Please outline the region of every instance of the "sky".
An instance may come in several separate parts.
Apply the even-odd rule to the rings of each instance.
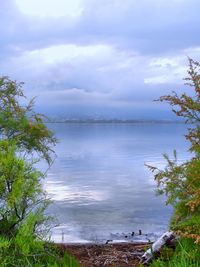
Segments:
[[[198,61],[200,57],[200,0],[194,0],[90,0],[0,0],[0,76],[5,75],[15,80],[25,82],[24,86],[25,94],[30,98],[36,96],[36,109],[50,116],[62,116],[68,118],[110,118],[133,119],[174,119],[169,106],[153,101],[161,96],[169,93],[174,90],[179,93],[192,90],[183,85],[183,78],[187,76],[188,56]]]

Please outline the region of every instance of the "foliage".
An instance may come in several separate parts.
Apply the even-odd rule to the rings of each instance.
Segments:
[[[33,224],[28,230],[29,234],[33,234],[36,230],[39,225],[44,222],[45,219],[43,215],[43,212],[48,204],[48,200],[43,192],[40,184],[40,180],[43,174],[35,169],[32,163],[25,162],[23,158],[19,157],[16,152],[17,150],[16,144],[8,140],[0,141],[0,234],[9,237],[13,237],[18,233],[18,229],[26,226],[26,221],[31,219]]]
[[[195,243],[200,243],[200,63],[189,58],[189,65],[188,76],[185,80],[187,85],[191,86],[194,90],[194,92],[190,92],[190,96],[185,93],[179,96],[173,91],[172,95],[162,96],[159,101],[166,101],[173,106],[173,111],[178,116],[185,118],[186,123],[190,123],[190,127],[186,136],[186,138],[190,143],[191,159],[181,164],[177,160],[176,152],[174,152],[174,159],[170,159],[166,154],[164,156],[167,162],[167,166],[161,170],[155,167],[148,166],[155,175],[155,180],[157,181],[159,193],[167,195],[167,204],[171,204],[175,210],[171,220],[171,229],[175,231],[181,236],[193,239]]]
[[[40,184],[40,180],[43,174],[35,169],[32,163],[26,162],[16,154],[17,146],[10,141],[4,140],[0,142],[0,225],[0,254],[1,262],[0,266],[67,266],[78,266],[76,262],[71,256],[66,255],[62,258],[51,244],[45,242],[48,218],[43,214],[49,202],[44,193]]]
[[[52,147],[56,144],[56,140],[54,137],[52,132],[47,128],[43,122],[43,116],[33,111],[34,102],[34,98],[26,105],[21,104],[26,98],[23,92],[22,87],[23,83],[18,83],[9,79],[8,77],[1,77],[0,80],[0,135],[2,139],[12,140],[14,139],[19,150],[29,152],[27,153],[36,152],[49,163],[51,163],[51,152],[53,152]]]
[[[49,203],[49,201],[42,188],[41,181],[46,175],[36,169],[35,163],[41,160],[45,160],[51,165],[53,151],[52,147],[57,142],[52,133],[44,124],[41,116],[33,111],[34,100],[30,101],[28,105],[22,105],[22,102],[25,97],[22,90],[22,84],[11,80],[7,76],[0,79],[0,257],[1,259],[0,266],[50,266],[54,267],[65,266],[78,266],[73,258],[68,255],[62,255],[56,250],[54,245],[47,242],[45,240],[48,229],[48,222],[49,218],[45,215],[45,210]],[[33,157],[37,154],[37,160]]]
[[[48,130],[42,120],[42,116],[33,111],[33,100],[30,101],[28,105],[21,105],[25,97],[22,88],[22,84],[11,80],[7,76],[0,78],[0,234],[10,237],[15,237],[21,225],[25,224],[30,215],[34,214],[34,227],[30,228],[30,232],[34,235],[39,225],[45,221],[43,214],[49,202],[44,193],[41,186],[41,180],[45,176],[34,167],[35,160],[32,155],[38,154],[37,161],[45,159],[50,164],[52,160],[51,156],[53,151],[52,146],[56,141],[52,132]]]
[[[184,79],[187,82],[184,84],[194,89],[194,91],[190,92],[190,96],[184,93],[180,96],[177,95],[177,93],[173,92],[172,95],[163,96],[158,100],[168,102],[173,108],[172,110],[177,116],[185,118],[186,123],[190,123],[196,126],[188,129],[188,133],[185,138],[191,143],[190,151],[196,153],[198,158],[200,155],[200,62],[195,61],[189,57],[189,62],[188,77]]]
[[[182,239],[176,248],[176,249],[172,256],[164,251],[159,258],[160,259],[155,259],[151,265],[149,266],[154,267],[196,267],[200,266],[200,260],[199,256],[200,252],[200,245],[195,245],[193,241],[188,239]]]
[[[20,229],[20,231],[16,237],[9,239],[4,237],[0,237],[0,257],[1,261],[0,266],[3,267],[13,266],[22,267],[28,266],[33,267],[79,267],[79,265],[73,257],[67,254],[63,255],[57,250],[53,244],[40,241],[39,243],[33,236],[26,237],[24,229]],[[28,222],[31,223],[31,220]]]

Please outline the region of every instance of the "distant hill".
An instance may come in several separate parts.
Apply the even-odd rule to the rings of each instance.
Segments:
[[[116,123],[156,123],[154,124],[163,123],[177,123],[181,124],[185,122],[184,121],[176,120],[149,120],[131,119],[97,119],[93,118],[89,119],[84,119],[72,118],[68,119],[60,118],[47,118],[46,121],[48,123],[111,123],[109,124]]]

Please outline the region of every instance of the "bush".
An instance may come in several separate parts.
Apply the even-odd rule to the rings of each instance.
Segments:
[[[168,163],[165,168],[161,170],[155,167],[148,166],[155,175],[155,179],[157,182],[158,188],[158,192],[167,196],[167,204],[171,204],[173,206],[174,210],[170,225],[171,229],[178,233],[180,236],[193,239],[194,243],[200,243],[200,63],[189,59],[189,65],[188,76],[185,80],[187,85],[191,86],[193,89],[189,96],[184,93],[179,97],[174,91],[172,95],[162,96],[159,101],[166,101],[173,106],[173,111],[176,115],[184,118],[186,123],[190,123],[190,127],[186,136],[186,138],[190,143],[191,159],[182,164],[178,164],[176,154],[174,151],[174,159],[170,159],[167,155],[163,155]]]
[[[40,180],[43,174],[35,169],[32,163],[25,162],[24,159],[17,155],[17,147],[15,143],[7,140],[2,140],[0,143],[0,209],[0,235],[11,238],[17,236],[22,226],[25,231],[26,222],[31,220],[31,225],[29,224],[26,235],[31,235],[36,234],[38,228],[45,220],[43,213],[49,202],[41,188]]]
[[[23,83],[18,83],[15,81],[13,81],[7,77],[1,77],[0,80],[0,135],[1,139],[15,141],[18,151],[31,154],[31,153],[36,152],[40,158],[44,159],[50,164],[52,161],[52,155],[53,151],[52,147],[56,144],[56,140],[52,133],[46,126],[43,122],[43,116],[33,111],[34,99],[30,100],[27,105],[22,105],[26,98],[23,92],[22,87]]]
[[[22,90],[22,84],[11,80],[7,77],[0,78],[0,260],[1,258],[0,266],[50,266],[54,267],[63,266],[79,266],[71,256],[65,255],[61,255],[54,245],[45,241],[49,226],[49,218],[45,216],[44,212],[50,201],[42,189],[41,182],[45,175],[36,169],[35,164],[41,160],[46,160],[48,164],[52,163],[53,147],[56,143],[53,133],[47,128],[43,122],[43,117],[33,111],[33,105],[34,101],[32,100],[26,105],[22,106],[22,101],[25,97]],[[36,160],[33,155],[37,155]]]

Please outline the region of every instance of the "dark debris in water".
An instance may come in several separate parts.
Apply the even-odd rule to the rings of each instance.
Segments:
[[[109,235],[107,239],[96,239],[97,243],[109,244],[113,243],[126,242],[138,243],[145,242],[143,243],[149,242],[153,242],[157,239],[159,235],[157,234],[152,233],[146,234],[142,232],[142,230],[137,231],[139,232],[121,233],[112,233]]]

